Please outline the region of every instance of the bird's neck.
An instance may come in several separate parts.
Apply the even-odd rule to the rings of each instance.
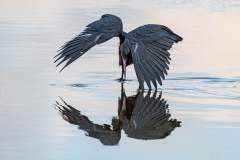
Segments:
[[[121,45],[124,41],[127,33],[123,31],[123,33],[122,31],[119,35],[120,43]]]

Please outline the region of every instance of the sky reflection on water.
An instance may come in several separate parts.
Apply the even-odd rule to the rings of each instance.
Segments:
[[[12,1],[0,0],[0,108],[0,142],[0,159],[8,160],[15,159],[35,160],[48,159],[130,159],[152,159],[158,157],[165,159],[219,159],[238,159],[238,138],[240,134],[240,80],[239,69],[240,49],[238,44],[240,35],[240,2],[236,0],[227,1],[223,0],[184,0],[136,1],[116,0],[80,1],[76,0],[64,1],[48,0],[38,1]],[[121,89],[120,84],[116,81],[120,76],[120,69],[118,65],[118,40],[114,39],[92,49],[78,61],[60,74],[53,64],[53,57],[60,46],[82,30],[86,25],[99,17],[102,13],[112,13],[118,15],[123,19],[125,31],[129,31],[142,24],[153,23],[165,24],[183,37],[184,41],[178,44],[171,50],[172,59],[168,76],[160,89],[169,107],[171,117],[183,122],[181,127],[176,127],[166,139],[148,141],[130,138],[125,134],[126,128],[121,131],[121,139],[116,147],[105,147],[95,139],[87,137],[74,126],[62,120],[54,108],[54,103],[58,96],[64,97],[65,101],[74,106],[96,124],[111,124],[113,115],[118,116],[118,99]],[[124,83],[126,95],[135,95],[138,85],[132,66],[127,71],[128,80]]]

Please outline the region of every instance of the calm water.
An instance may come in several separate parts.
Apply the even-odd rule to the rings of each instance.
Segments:
[[[240,2],[236,0],[203,0],[153,0],[149,1],[101,0],[87,2],[74,0],[66,1],[47,0],[39,1],[12,1],[0,0],[0,136],[0,160],[12,160],[19,159],[30,160],[89,159],[166,159],[170,160],[177,159],[212,160],[239,159],[240,113],[240,48],[239,44],[240,30]],[[129,31],[142,24],[153,23],[165,24],[183,37],[184,41],[178,44],[171,50],[172,58],[169,75],[156,95],[152,94],[136,95],[138,84],[132,67],[128,68],[127,75],[128,80],[124,84],[124,90],[116,79],[120,77],[117,53],[118,40],[114,39],[92,49],[78,61],[61,73],[54,67],[53,58],[57,49],[66,41],[84,29],[85,25],[94,20],[104,13],[110,13],[118,15],[123,19],[125,31]],[[69,105],[75,107],[69,110],[62,106],[60,112],[55,105],[55,100],[62,104],[60,97]]]

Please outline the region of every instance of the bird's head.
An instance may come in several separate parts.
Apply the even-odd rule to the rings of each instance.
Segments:
[[[120,17],[110,14],[105,14],[101,16],[101,20],[103,20],[105,24],[109,25],[111,28],[108,29],[113,30],[117,31],[115,30],[117,30],[119,35],[120,34],[123,32],[123,28],[122,19],[121,21]]]

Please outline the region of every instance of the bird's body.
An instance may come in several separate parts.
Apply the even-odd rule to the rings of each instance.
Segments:
[[[132,56],[130,52],[131,52],[128,48],[130,47],[126,46],[127,44],[128,39],[125,37],[127,37],[127,33],[123,32],[121,32],[123,33],[119,35],[120,44],[119,45],[119,66],[121,66],[122,70],[122,74],[120,79],[123,80],[124,80],[125,77],[126,79],[126,67],[129,65],[133,64]]]
[[[119,48],[119,64],[122,68],[122,79],[126,78],[126,66],[133,64],[134,66],[139,83],[140,88],[144,90],[144,81],[151,91],[151,84],[153,84],[154,88],[157,89],[157,84],[162,85],[162,79],[165,79],[165,75],[167,75],[168,66],[170,63],[170,53],[167,51],[172,47],[173,43],[176,43],[182,40],[182,38],[176,34],[167,27],[162,25],[152,24],[144,25],[135,29],[128,33],[124,32],[122,22],[120,18],[116,16],[109,14],[105,14],[98,20],[94,22],[89,24],[85,30],[80,34],[68,42],[60,49],[60,53],[54,57],[56,58],[55,62],[58,62],[57,66],[67,61],[65,65],[62,70],[69,65],[74,61],[85,53],[91,48],[96,45],[104,42],[114,37],[119,37],[120,41]]]

